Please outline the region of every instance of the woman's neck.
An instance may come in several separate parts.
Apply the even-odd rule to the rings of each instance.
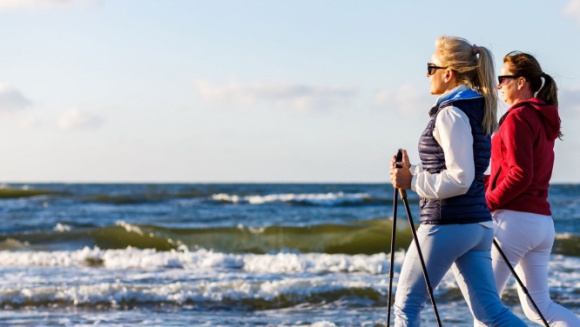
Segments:
[[[526,101],[534,97],[533,91],[532,93],[531,90],[522,90],[522,91],[518,93],[516,97],[514,98],[512,103],[507,105],[509,105],[512,106],[516,104],[521,102]]]
[[[456,88],[461,85],[454,79],[447,83],[446,89],[443,94],[447,93],[452,90]]]

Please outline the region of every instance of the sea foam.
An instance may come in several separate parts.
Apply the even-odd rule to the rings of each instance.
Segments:
[[[189,252],[184,246],[180,250],[164,251],[157,251],[153,249],[142,249],[130,248],[119,250],[106,250],[86,247],[76,251],[28,251],[24,252],[8,251],[0,251],[0,267],[21,266],[59,266],[63,267],[76,266],[82,267],[98,265],[109,269],[145,269],[178,268],[190,270],[223,268],[224,269],[238,269],[249,272],[264,273],[299,273],[306,272],[316,274],[331,272],[381,274],[387,273],[389,265],[389,257],[383,253],[371,255],[354,255],[311,253],[304,254],[292,253],[264,254],[233,254],[209,251],[204,249]],[[396,262],[401,263],[404,257],[404,251],[396,252]]]
[[[241,196],[222,193],[212,195],[212,200],[225,202],[238,203],[247,203],[255,205],[258,205],[275,202],[287,202],[304,203],[313,205],[332,206],[350,203],[358,203],[370,198],[370,195],[366,193],[348,193],[339,192],[335,193],[311,194],[292,194],[294,193],[284,194],[256,195]]]
[[[368,255],[325,254],[321,253],[231,254],[203,250],[189,251],[185,249],[161,252],[150,249],[129,248],[120,250],[103,250],[89,247],[75,251],[0,251],[0,272],[5,278],[0,281],[0,306],[35,306],[70,305],[77,306],[101,304],[107,306],[165,304],[183,305],[188,304],[252,308],[257,309],[280,308],[306,304],[326,303],[348,298],[351,305],[382,305],[388,288],[389,255],[383,253]],[[579,293],[578,273],[571,273],[580,269],[580,259],[566,256],[553,256],[549,282],[553,292],[566,301],[576,303],[569,295]],[[450,271],[436,290],[437,295],[456,299],[457,288],[453,275]],[[396,286],[405,251],[398,251],[395,257],[394,285]]]

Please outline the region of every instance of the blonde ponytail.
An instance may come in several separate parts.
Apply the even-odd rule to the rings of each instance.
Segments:
[[[484,114],[484,118],[482,122],[482,127],[487,136],[491,136],[498,126],[497,119],[497,104],[498,100],[497,91],[494,81],[495,76],[493,58],[491,51],[484,47],[472,45],[463,38],[442,36],[436,40],[436,47],[440,52],[442,59],[442,64],[455,72],[458,83],[466,84],[471,88],[479,92],[485,98]]]

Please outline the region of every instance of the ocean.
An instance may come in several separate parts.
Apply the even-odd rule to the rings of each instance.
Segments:
[[[393,189],[387,184],[5,184],[0,192],[0,326],[304,326],[321,327],[344,326],[383,326],[386,319]],[[550,189],[550,198],[557,234],[556,242],[550,263],[549,281],[552,299],[580,315],[580,185],[553,185]],[[450,272],[434,292],[444,326],[472,326],[472,318]],[[411,237],[403,206],[400,202],[397,226],[397,244],[394,287]],[[502,299],[506,305],[520,317],[524,317],[512,278]],[[423,326],[436,326],[429,302],[422,315]],[[409,200],[416,223],[418,216],[418,197],[409,191]]]

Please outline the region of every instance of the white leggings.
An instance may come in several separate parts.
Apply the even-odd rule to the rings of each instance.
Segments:
[[[502,251],[508,259],[544,317],[551,327],[580,327],[580,320],[574,313],[555,303],[550,298],[548,284],[548,263],[555,236],[555,232],[552,217],[531,213],[508,210],[498,210],[493,212],[495,236]],[[501,296],[511,272],[494,245],[492,249],[492,263],[498,291]],[[518,285],[518,295],[525,314],[531,321],[543,325],[542,321],[524,292]]]

